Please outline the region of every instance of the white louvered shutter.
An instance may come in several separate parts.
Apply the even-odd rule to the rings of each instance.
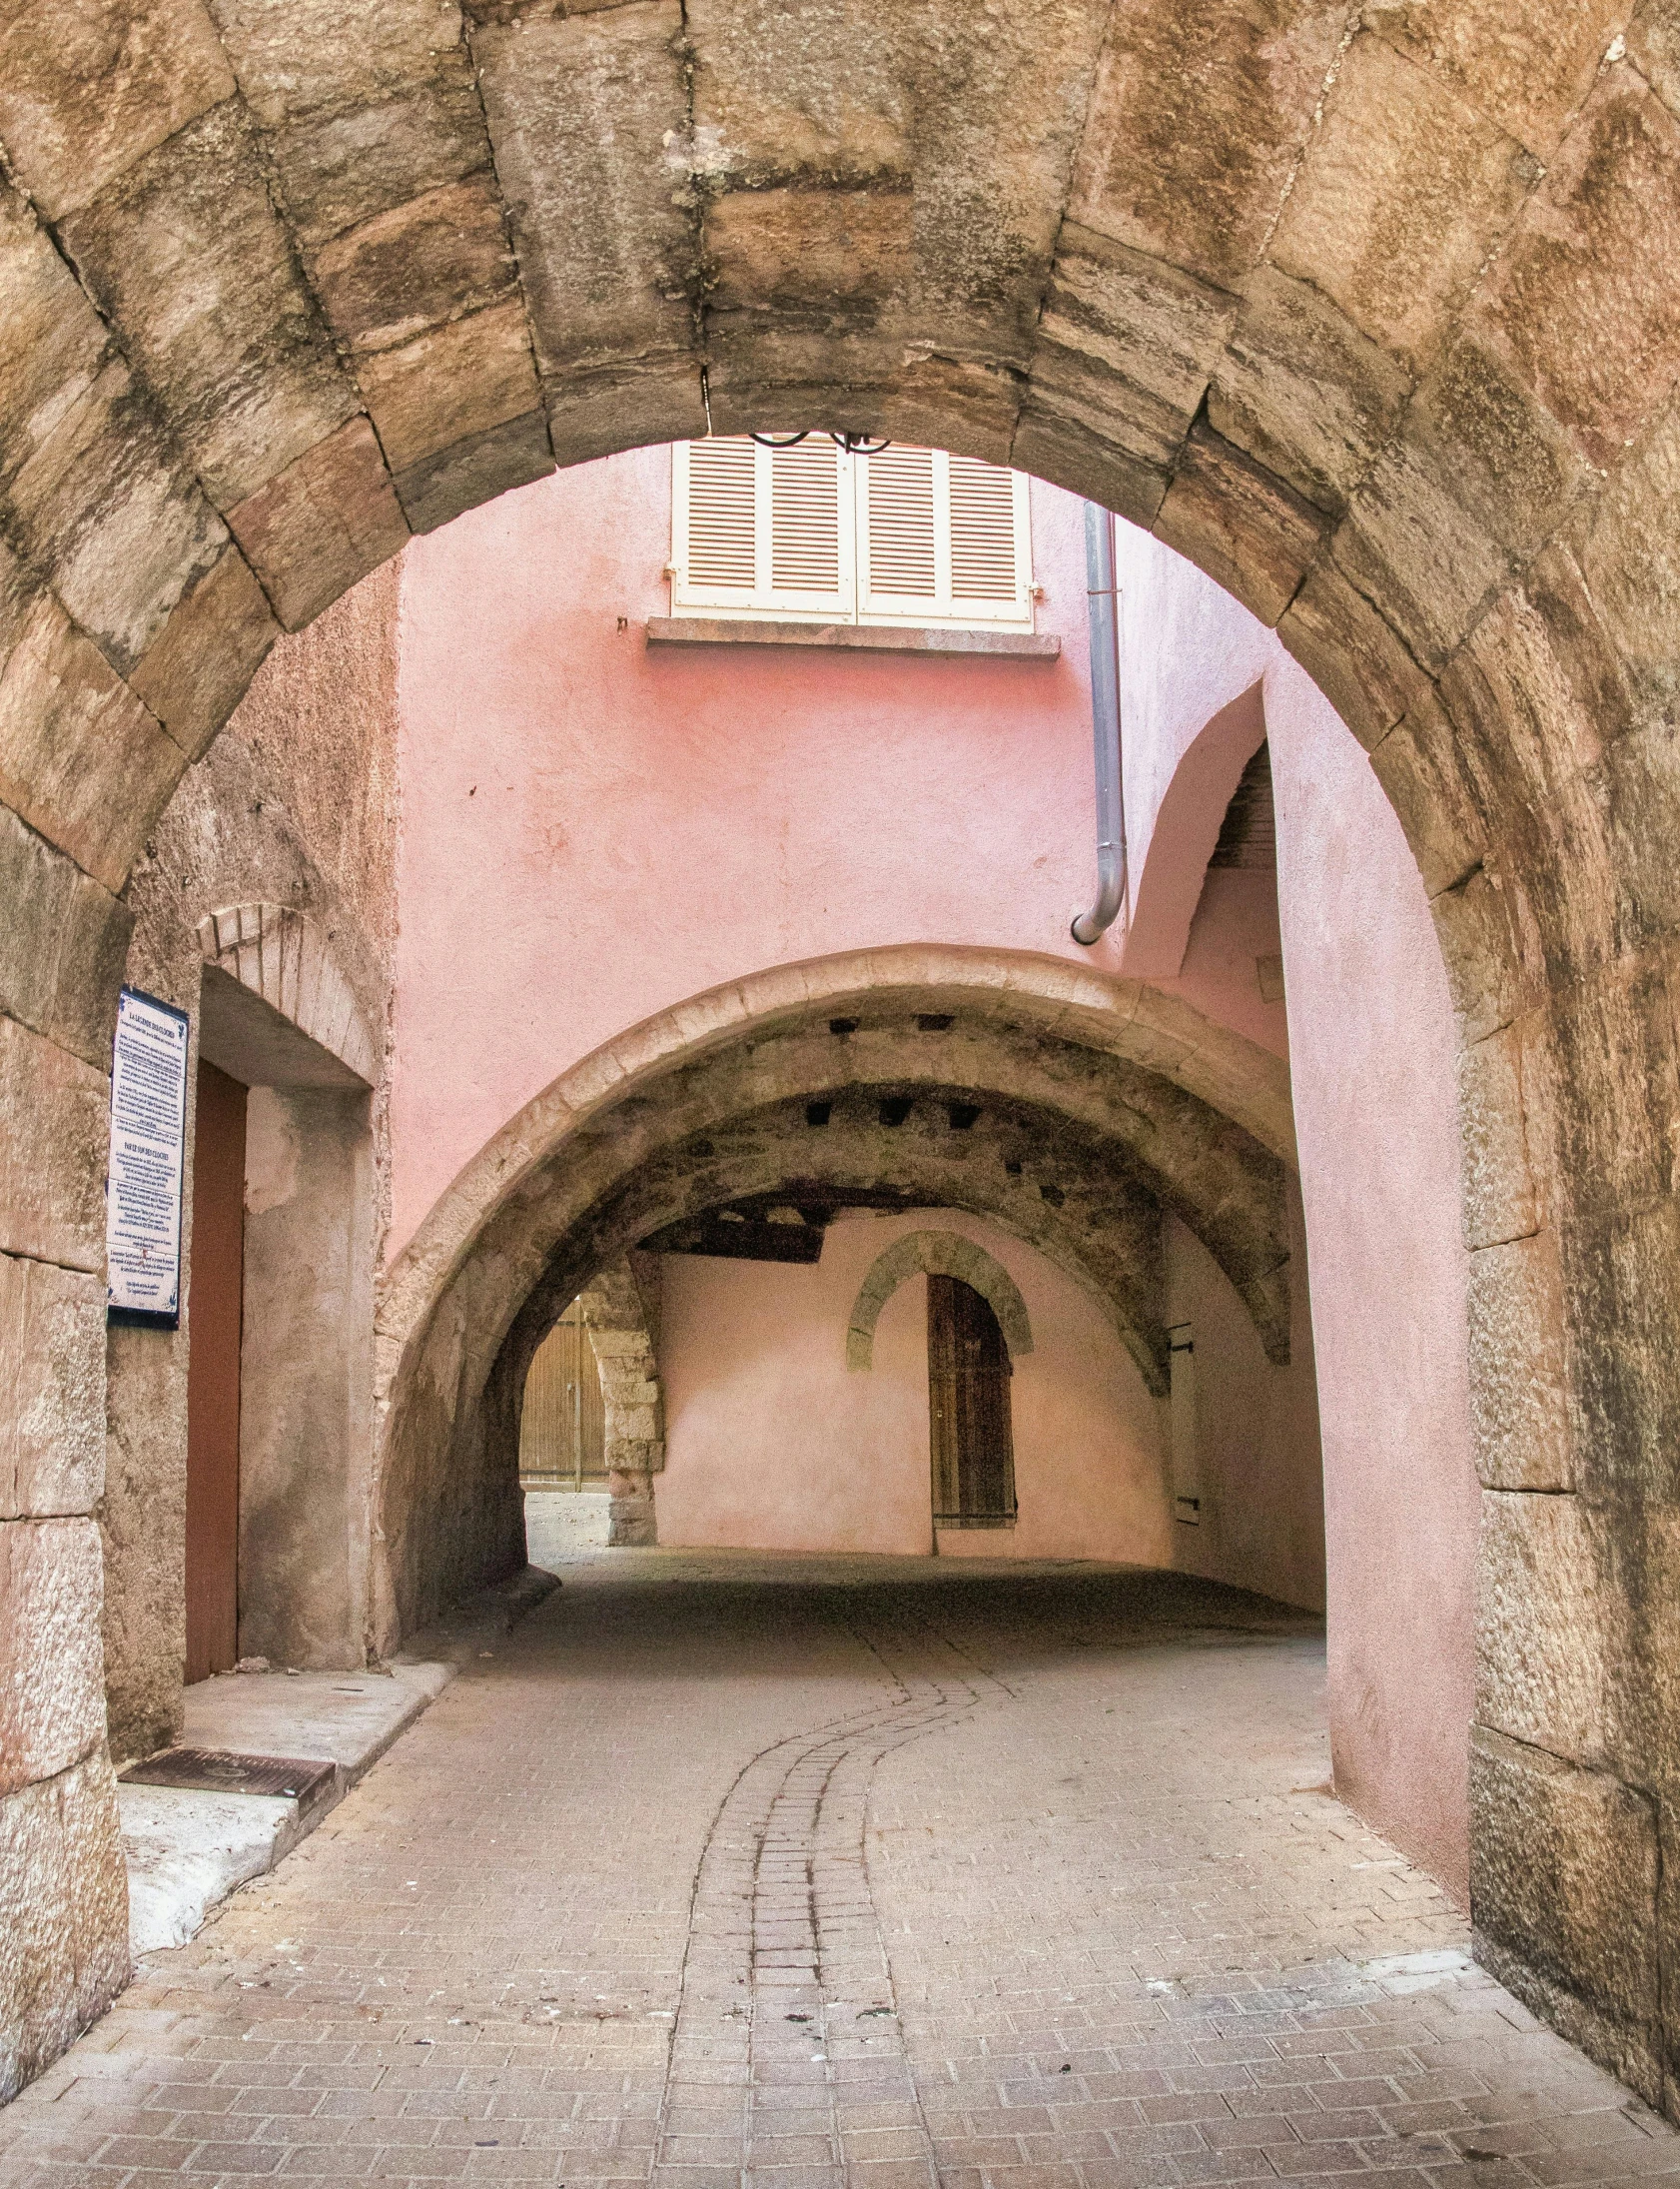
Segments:
[[[848,458],[826,435],[815,435],[791,448],[769,450],[741,436],[678,445],[673,456],[673,613],[889,624],[1033,625],[1028,482],[1012,471],[934,450],[894,445],[871,457]]]
[[[860,555],[861,613],[931,606],[940,597],[939,539],[936,504],[935,451],[893,446],[858,463],[858,498],[866,550]]]
[[[825,436],[778,451],[762,448],[746,437],[726,437],[677,446],[673,464],[673,610],[679,614],[733,613],[761,618],[854,619],[854,543],[849,463]]]
[[[1032,617],[1029,524],[1026,480],[1008,470],[938,451],[895,447],[858,462],[860,621],[903,624],[937,622],[1031,626]]]
[[[990,612],[1012,611],[1024,601],[1028,573],[1022,566],[1026,513],[1015,473],[965,457],[948,458],[952,601],[958,612],[971,603]],[[1023,503],[1018,524],[1018,498]]]
[[[757,589],[754,446],[749,440],[727,439],[695,443],[681,453],[686,456],[686,491],[675,498],[680,526],[685,520],[686,542],[679,545],[676,561],[690,588],[706,593],[748,596]]]

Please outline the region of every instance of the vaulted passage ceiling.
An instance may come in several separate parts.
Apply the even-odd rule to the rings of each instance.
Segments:
[[[1172,1210],[1201,1238],[1242,1296],[1272,1361],[1288,1361],[1290,1280],[1284,1161],[1247,1130],[1174,1079],[1103,1046],[1096,1023],[1083,1040],[1075,1011],[1058,1033],[1042,1000],[887,989],[848,1000],[843,1016],[819,1000],[682,1051],[555,1137],[478,1228],[432,1314],[462,1383],[449,1425],[414,1426],[433,1378],[421,1351],[398,1402],[386,1494],[388,1534],[420,1542],[404,1517],[434,1499],[462,1499],[461,1481],[492,1472],[531,1357],[571,1298],[633,1245],[678,1245],[746,1208],[751,1231],[820,1240],[820,1221],[839,1207],[952,1208],[983,1216],[1036,1247],[1098,1302],[1156,1395],[1168,1390],[1164,1215]],[[1254,1052],[1256,1102],[1275,1063]]]
[[[754,1045],[749,1058],[722,1055],[672,1077],[573,1142],[567,1167],[568,1201],[596,1178],[603,1187],[564,1228],[519,1323],[518,1344],[533,1347],[586,1279],[630,1244],[728,1251],[717,1212],[753,1203],[758,1235],[770,1210],[806,1209],[815,1221],[838,1207],[946,1207],[985,1216],[1038,1248],[1100,1301],[1154,1391],[1165,1392],[1167,1354],[1162,1217],[1171,1208],[1203,1239],[1249,1307],[1271,1359],[1288,1360],[1288,1243],[1282,1162],[1202,1101],[1139,1067],[995,1028],[928,1036],[890,1013],[854,1036],[791,1035]],[[737,1102],[779,1084],[795,1090],[780,1101]],[[757,1236],[739,1245],[763,1253],[780,1242]],[[820,1246],[820,1230],[792,1229]]]

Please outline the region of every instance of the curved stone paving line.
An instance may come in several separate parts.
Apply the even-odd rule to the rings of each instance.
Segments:
[[[733,1785],[714,1823],[698,1873],[669,2071],[660,2114],[653,2177],[659,2189],[718,2189],[756,2177],[781,2182],[796,2168],[801,2189],[839,2189],[853,2167],[893,2162],[895,2183],[937,2181],[932,2139],[907,2063],[888,1961],[868,1881],[865,1837],[870,1779],[882,1758],[907,1742],[969,1713],[991,1679],[918,1623],[857,1635],[895,1685],[891,1701],[834,1725],[782,1740],[753,1759]]]

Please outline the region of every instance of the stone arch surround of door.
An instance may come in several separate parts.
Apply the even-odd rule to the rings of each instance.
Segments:
[[[120,1880],[98,1702],[97,1604],[57,1582],[86,1568],[96,1484],[105,1079],[129,865],[183,770],[211,741],[280,626],[299,627],[409,536],[552,467],[633,444],[748,426],[852,426],[1015,463],[1151,526],[1273,626],[1369,750],[1422,869],[1460,1011],[1475,1421],[1484,1504],[1473,1889],[1488,1960],[1642,2089],[1674,2101],[1674,1786],[1680,1727],[1672,1307],[1680,1272],[1673,1194],[1674,696],[1680,677],[1680,549],[1676,546],[1680,70],[1661,10],[1541,3],[1518,23],[1473,7],[1438,37],[1407,11],[1115,8],[1100,0],[1013,13],[643,4],[572,15],[389,0],[377,39],[350,13],[101,0],[110,36],[66,41],[48,4],[16,10],[0,41],[0,1075],[7,1115],[3,1288],[21,1421],[67,1419],[66,1432],[22,1437],[6,1479],[7,1653],[23,1669],[0,1744],[8,1888],[36,1911],[4,1978],[6,2086],[48,2058],[121,1980]]]
[[[1033,1351],[1031,1323],[1022,1293],[1006,1270],[978,1244],[955,1233],[929,1230],[913,1233],[884,1251],[868,1271],[849,1320],[846,1343],[848,1367],[865,1371],[872,1367],[875,1324],[892,1294],[916,1273],[946,1275],[959,1278],[984,1298],[996,1317],[1012,1359]]]

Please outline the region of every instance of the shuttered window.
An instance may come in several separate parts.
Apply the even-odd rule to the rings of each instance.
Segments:
[[[1016,472],[938,451],[894,445],[871,457],[848,457],[821,435],[785,450],[765,450],[743,436],[678,445],[673,456],[672,612],[884,624],[1032,625],[1033,613],[1027,481]]]
[[[825,436],[782,450],[764,449],[742,436],[677,445],[673,458],[673,606],[676,613],[729,613],[851,621],[854,614],[854,529],[851,516],[852,484],[846,458]]]

